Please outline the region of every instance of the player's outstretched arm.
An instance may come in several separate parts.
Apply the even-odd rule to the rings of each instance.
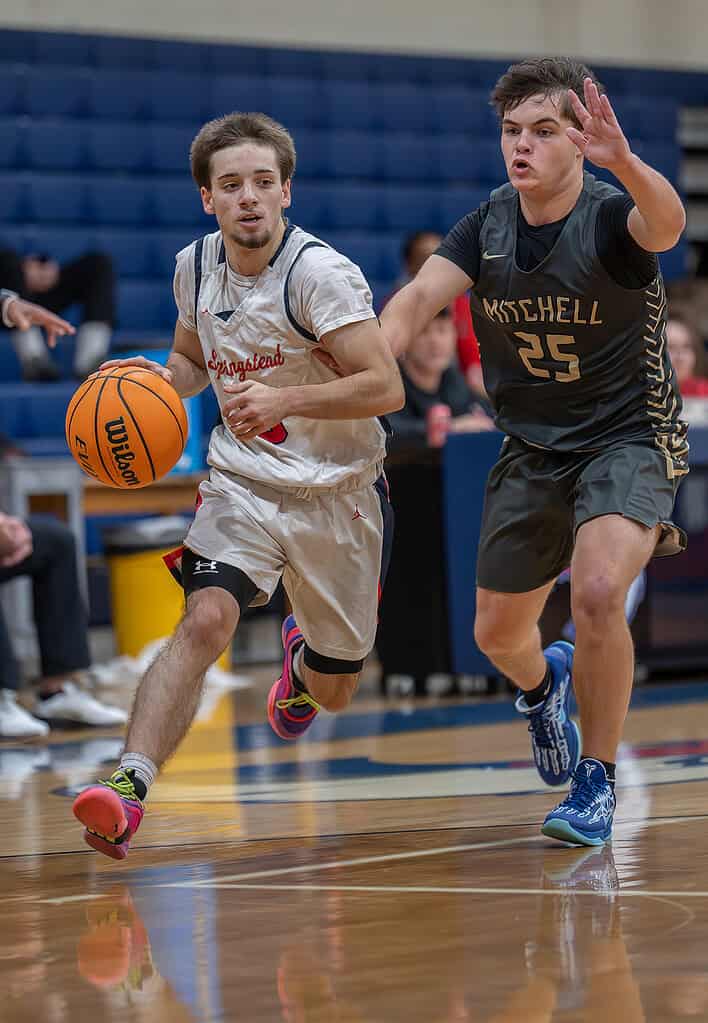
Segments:
[[[210,381],[204,362],[203,354],[197,333],[187,330],[178,320],[175,330],[173,347],[166,366],[142,356],[136,356],[124,359],[115,359],[104,362],[101,366],[101,370],[132,365],[154,372],[172,385],[181,397],[188,397],[203,391]]]
[[[404,391],[398,367],[376,319],[372,318],[340,327],[323,336],[320,343],[336,364],[340,376],[324,383],[276,388],[254,381],[229,384],[224,387],[232,396],[222,407],[223,416],[236,436],[245,440],[252,439],[289,416],[299,416],[315,419],[350,419],[367,418],[396,411],[404,405]]]
[[[381,326],[394,356],[398,358],[405,352],[413,338],[428,326],[438,312],[471,287],[473,282],[456,264],[441,256],[433,255],[427,259],[414,279],[394,295],[381,313]]]
[[[569,98],[583,129],[567,128],[567,134],[584,155],[594,163],[611,171],[628,191],[636,204],[629,214],[627,224],[630,233],[639,246],[650,252],[666,251],[676,244],[685,226],[685,211],[679,196],[667,179],[632,153],[607,96],[601,95],[591,79],[587,78],[584,85],[584,102],[570,89]]]

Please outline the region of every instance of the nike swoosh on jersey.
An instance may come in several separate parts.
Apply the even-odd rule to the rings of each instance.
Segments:
[[[487,260],[500,258],[504,258],[507,254],[504,253],[500,254],[489,254],[486,249],[482,255],[483,260]]]

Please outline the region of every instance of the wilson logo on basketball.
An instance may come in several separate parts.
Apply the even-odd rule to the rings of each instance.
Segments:
[[[220,359],[217,350],[212,350],[210,359],[207,364],[209,369],[214,370],[217,381],[226,375],[230,378],[237,378],[239,382],[244,382],[248,375],[262,370],[284,365],[285,359],[282,353],[280,344],[277,344],[275,355],[255,355],[239,361]]]
[[[128,434],[123,417],[119,418],[105,423],[105,431],[117,471],[127,486],[137,486],[140,482],[131,464],[136,458],[128,443]]]

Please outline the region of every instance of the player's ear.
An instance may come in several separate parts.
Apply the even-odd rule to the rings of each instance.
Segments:
[[[281,184],[282,191],[281,208],[284,209],[289,208],[291,204],[291,179],[289,178]]]
[[[215,212],[212,193],[210,190],[203,186],[200,189],[200,193],[205,213],[210,214],[214,214]]]

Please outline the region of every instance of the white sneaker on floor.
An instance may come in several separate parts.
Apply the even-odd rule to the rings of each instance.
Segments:
[[[0,738],[25,738],[45,736],[49,731],[48,725],[34,717],[16,702],[16,695],[13,690],[3,689],[0,692]]]
[[[39,717],[56,725],[67,724],[107,727],[126,723],[129,715],[123,710],[98,701],[95,697],[72,682],[68,681],[63,684],[62,690],[45,698],[38,697],[36,701],[36,712]]]

